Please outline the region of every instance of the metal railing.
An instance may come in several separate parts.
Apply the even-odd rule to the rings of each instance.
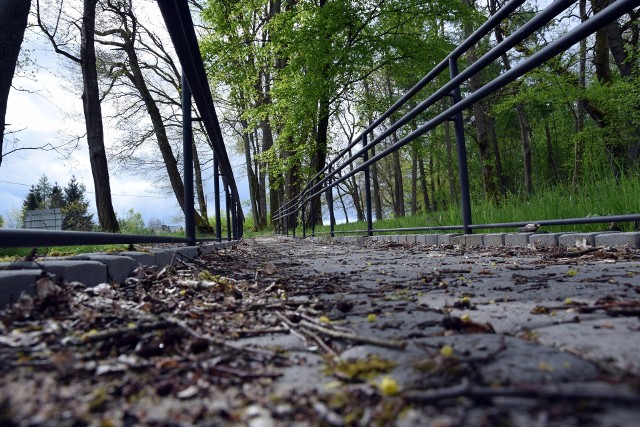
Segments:
[[[305,215],[308,203],[312,213],[321,195],[326,192],[328,209],[333,212],[333,188],[358,173],[364,173],[365,206],[367,230],[350,230],[349,233],[365,233],[370,236],[375,232],[406,231],[428,231],[461,230],[467,235],[478,229],[504,228],[524,226],[524,222],[473,225],[462,111],[489,96],[530,71],[637,7],[638,0],[617,0],[587,20],[582,22],[515,66],[463,98],[460,91],[461,85],[534,33],[546,25],[566,9],[575,4],[575,0],[556,0],[462,71],[458,72],[458,59],[521,6],[526,0],[511,0],[504,5],[396,102],[357,136],[320,171],[307,182],[303,190],[282,206],[273,216],[274,221],[279,221],[279,231],[288,235],[290,230],[295,234],[299,215],[301,219],[303,237],[306,236],[307,225]],[[370,166],[400,149],[446,121],[453,121],[456,138],[460,188],[462,225],[387,229],[373,229]],[[396,131],[444,98],[452,98],[451,106],[402,138],[369,158],[369,152]],[[449,81],[443,85],[394,123],[383,129],[373,138],[369,138],[380,125],[447,69],[449,70]],[[603,223],[613,221],[640,221],[640,214],[549,220],[527,221],[548,225]],[[330,235],[338,233],[335,229],[334,215],[330,214]],[[311,214],[309,227],[315,235],[315,215]],[[363,146],[354,154],[349,153],[359,144]],[[351,164],[351,169],[341,174]]]
[[[222,240],[220,206],[220,192],[219,179],[222,178],[225,198],[227,225],[227,240],[242,238],[243,229],[239,195],[213,102],[187,0],[156,0],[161,12],[181,65],[183,74],[182,104],[183,120],[183,141],[185,205],[185,237],[158,236],[126,234],[67,231],[51,231],[16,229],[0,229],[0,247],[27,247],[104,244],[164,243],[183,243],[194,246],[198,241]],[[193,177],[192,128],[192,99],[195,103],[201,120],[212,143],[214,162],[214,196],[216,213],[215,238],[196,238]]]

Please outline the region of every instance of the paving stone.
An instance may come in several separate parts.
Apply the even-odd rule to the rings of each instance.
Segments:
[[[483,245],[483,236],[480,234],[470,234],[468,235],[460,235],[451,237],[451,244],[463,246],[479,246]]]
[[[162,268],[168,265],[171,265],[173,261],[174,263],[176,251],[175,249],[151,249],[151,253],[155,256],[155,264],[158,268]]]
[[[543,246],[547,247],[558,246],[559,237],[563,233],[541,233],[537,234],[534,234],[529,237],[529,243],[538,246]]]
[[[138,264],[147,266],[151,266],[155,265],[156,260],[155,259],[155,255],[151,253],[147,252],[131,251],[124,251],[120,252],[116,252],[112,254],[117,255],[126,256],[132,258]]]
[[[416,240],[418,236],[414,234],[410,235],[406,235],[406,243],[411,244],[416,244]]]
[[[422,235],[418,235],[416,238],[416,243],[418,244],[425,245],[434,246],[438,244],[438,235],[436,234],[426,234]]]
[[[483,235],[483,244],[486,246],[504,246],[506,233],[489,233]]]
[[[28,270],[10,271],[0,271],[0,309],[17,301],[21,293],[25,292],[31,295],[35,295],[34,284],[38,277],[42,274],[42,270],[38,269],[26,269]]]
[[[126,278],[130,276],[138,264],[133,258],[126,256],[101,253],[94,253],[92,254],[81,254],[68,258],[71,260],[87,260],[100,262],[106,266],[107,276],[107,280],[119,283],[123,282]]]
[[[581,247],[586,245],[591,246],[595,246],[595,237],[602,232],[592,232],[590,233],[566,233],[559,236],[558,243],[560,246],[571,247]]]
[[[196,258],[199,254],[198,247],[192,246],[187,246],[189,247],[185,247],[177,248],[176,251],[177,254],[188,260],[192,260]]]
[[[595,237],[595,246],[627,246],[631,248],[640,248],[640,232],[621,232],[616,233],[606,233],[600,234]]]
[[[437,237],[437,244],[440,245],[447,245],[452,244],[452,238],[456,236],[460,236],[460,233],[450,233],[448,234],[438,234]]]
[[[536,233],[510,233],[505,235],[505,245],[507,246],[526,247],[529,243],[528,241],[529,237]]]

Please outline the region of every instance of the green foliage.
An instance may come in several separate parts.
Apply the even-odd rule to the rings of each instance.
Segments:
[[[87,215],[87,205],[86,205],[79,201],[75,200],[68,203],[62,208],[63,218],[63,222],[62,226],[63,230],[88,231],[93,231],[93,226],[92,215]]]
[[[62,192],[64,192],[62,212],[63,214],[63,222],[62,226],[63,230],[90,231],[93,229],[93,214],[87,214],[89,203],[85,198],[84,194],[86,190],[84,184],[78,183],[74,175],[69,182]]]
[[[5,222],[4,218],[1,214],[0,217],[0,229],[3,228],[4,228]]]
[[[145,229],[145,224],[143,219],[141,213],[133,211],[135,210],[130,208],[125,215],[125,217],[119,220],[120,229],[122,233],[129,234],[148,234],[152,231],[146,228]]]
[[[626,214],[632,212],[640,212],[640,199],[636,198],[640,191],[640,177],[636,176],[624,178],[617,184],[614,179],[599,179],[596,175],[572,193],[562,186],[557,186],[541,189],[531,197],[515,194],[506,195],[499,206],[483,198],[472,199],[472,219],[474,224],[488,224],[506,222],[532,222],[538,220]],[[462,222],[460,209],[455,205],[451,205],[447,209],[436,212],[400,218],[389,218],[374,223],[374,229],[423,227],[460,225]],[[601,231],[607,229],[608,223],[587,225],[544,227],[545,231]],[[366,231],[366,222],[354,222],[353,223],[336,225],[335,230],[343,232],[360,233]],[[315,227],[317,233],[329,233],[329,225]],[[502,232],[515,230],[503,229],[483,230],[477,232]],[[623,225],[623,229],[633,230],[632,224]],[[295,233],[302,234],[301,226]]]

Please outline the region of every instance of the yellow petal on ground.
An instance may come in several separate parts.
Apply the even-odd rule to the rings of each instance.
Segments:
[[[397,381],[390,377],[385,375],[381,381],[379,386],[381,391],[383,395],[388,396],[392,396],[397,395],[400,391],[399,385],[398,385]]]
[[[367,316],[367,321],[372,323],[376,321],[377,319],[377,318],[376,314],[372,313]]]
[[[440,350],[441,355],[445,357],[449,357],[453,356],[454,351],[452,347],[449,345],[444,345]]]
[[[321,316],[319,319],[320,322],[326,323],[330,323],[332,321],[326,316]]]

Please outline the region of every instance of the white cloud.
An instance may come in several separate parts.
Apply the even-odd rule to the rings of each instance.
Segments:
[[[5,157],[0,167],[0,213],[6,220],[15,211],[20,210],[31,185],[35,185],[44,173],[51,183],[57,182],[63,188],[73,175],[86,186],[87,198],[90,202],[90,212],[95,214],[94,186],[85,139],[75,139],[85,133],[82,117],[82,105],[79,95],[70,89],[70,83],[64,81],[59,75],[65,72],[69,62],[54,53],[34,32],[27,32],[24,45],[31,48],[31,58],[41,66],[28,78],[14,78],[14,85],[26,91],[11,90],[6,118],[11,130],[25,129],[15,135],[18,147],[35,147],[47,144],[57,145],[62,142],[71,140],[79,146],[67,157],[54,151],[22,150]],[[141,176],[117,171],[112,166],[110,180],[114,210],[120,218],[130,209],[142,213],[144,219],[159,218],[166,223],[172,223],[172,219],[181,214],[173,193],[162,190],[155,177]],[[237,183],[242,199],[249,199],[247,182],[243,175],[243,156],[234,157],[233,148],[227,147],[238,178],[242,179]],[[110,124],[105,120],[105,142],[109,147],[119,135],[109,129]],[[211,176],[205,185],[212,215],[213,200]],[[103,109],[104,116],[114,113],[112,105],[104,104]],[[11,136],[5,138],[5,152],[12,149]]]

